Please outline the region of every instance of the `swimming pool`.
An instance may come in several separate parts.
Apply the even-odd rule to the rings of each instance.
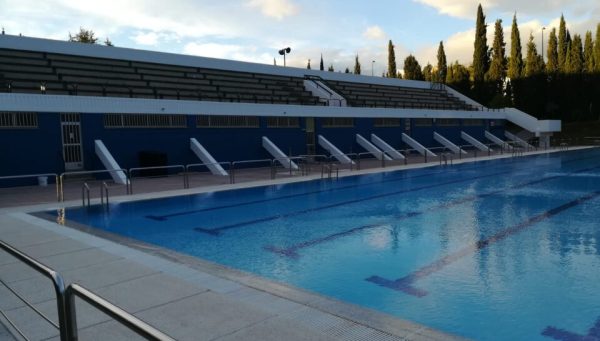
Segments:
[[[174,250],[390,314],[460,336],[484,340],[578,340],[584,336],[600,338],[600,149],[533,156],[340,178],[336,181],[315,181],[114,204],[108,213],[97,209],[68,208],[65,215],[68,220]]]

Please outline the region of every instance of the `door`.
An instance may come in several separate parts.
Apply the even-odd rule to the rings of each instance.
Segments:
[[[311,117],[312,118],[306,117],[305,121],[306,143],[307,155],[314,155],[315,153],[315,119]]]
[[[84,169],[83,158],[83,152],[81,142],[81,133],[80,114],[76,113],[61,113],[61,120],[62,141],[63,147],[63,158],[65,165],[65,171],[71,171],[82,170]]]

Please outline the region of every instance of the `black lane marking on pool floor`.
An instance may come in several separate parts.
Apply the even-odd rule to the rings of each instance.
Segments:
[[[596,341],[600,340],[600,318],[598,318],[595,323],[594,326],[589,329],[587,335],[582,335],[562,329],[557,328],[550,326],[546,327],[541,333],[541,335],[552,338],[556,340],[567,341]]]
[[[165,221],[171,218],[199,213],[216,210],[231,208],[280,200],[326,192],[334,192],[340,190],[368,186],[375,184],[371,182],[337,187],[321,190],[312,191],[294,194],[286,195],[278,197],[265,199],[261,199],[239,203],[217,206],[185,211],[162,215],[147,215],[146,218],[158,221]],[[447,169],[440,171],[433,172],[413,176],[393,177],[395,178],[375,182],[378,184],[383,183],[396,182],[410,179],[414,179],[439,174],[449,173]],[[517,163],[522,162],[527,160],[515,160],[499,159],[506,162],[502,162],[501,166],[508,166]],[[479,165],[465,168],[457,168],[456,171],[464,171],[485,168],[489,165],[483,166]],[[579,161],[587,159],[597,158],[599,156],[592,156],[590,157],[577,158],[569,160],[566,160],[563,164]],[[544,156],[544,154],[532,156],[534,158],[538,158]],[[498,160],[489,160],[492,161],[500,161]]]
[[[415,287],[414,282],[441,270],[462,258],[477,252],[497,242],[501,241],[538,223],[553,217],[564,211],[596,198],[600,196],[600,191],[595,191],[531,217],[522,222],[504,229],[485,239],[480,240],[448,255],[405,276],[395,280],[388,279],[375,275],[365,279],[377,285],[418,297],[422,297],[428,295],[427,291]]]
[[[305,209],[277,215],[263,217],[251,220],[211,228],[201,227],[197,227],[193,228],[194,231],[203,233],[214,236],[219,236],[223,231],[275,220],[304,214],[341,206],[361,202],[407,193],[453,184],[506,174],[513,173],[510,169],[509,171],[505,171],[488,174],[462,179],[457,179],[450,181],[438,183],[412,188],[386,193],[335,203],[312,208]]]
[[[600,169],[600,165],[567,173],[566,175],[558,175],[546,177],[536,180],[517,184],[506,187],[502,189],[480,194],[458,199],[450,202],[430,207],[422,211],[416,211],[399,214],[389,219],[395,222],[432,212],[457,206],[462,204],[502,193],[516,188],[520,188],[544,182],[571,175],[585,172],[597,169]],[[352,235],[361,231],[366,230],[385,227],[389,225],[390,221],[386,222],[380,222],[376,224],[372,224],[356,227],[351,229],[336,233],[312,240],[306,241],[287,247],[278,247],[271,245],[264,246],[263,248],[268,251],[291,258],[299,258],[297,251],[346,236]]]
[[[272,216],[268,216],[252,220],[217,227],[209,228],[195,227],[193,230],[215,236],[220,235],[223,231],[242,227],[255,224],[305,214],[311,212],[319,211],[336,207],[392,196],[400,194],[438,187],[490,177],[511,173],[511,171],[503,171],[474,177],[457,179],[450,181],[428,185],[391,192],[370,196],[358,199],[349,200],[295,211]]]

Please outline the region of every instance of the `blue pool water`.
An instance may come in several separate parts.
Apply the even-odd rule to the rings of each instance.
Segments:
[[[595,149],[431,168],[341,178],[337,181],[315,181],[116,204],[112,204],[108,214],[99,210],[67,209],[66,219],[205,259],[423,324],[450,333],[481,340],[575,340],[600,338],[600,150]]]

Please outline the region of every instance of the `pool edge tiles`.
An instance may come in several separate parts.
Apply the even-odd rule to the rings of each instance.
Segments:
[[[198,257],[188,255],[166,248],[73,222],[65,225],[58,225],[50,215],[18,213],[11,215],[30,222],[35,219],[35,225],[61,234],[68,238],[93,244],[115,253],[124,258],[133,260],[145,266],[156,267],[156,258],[175,265],[171,267],[163,265],[156,270],[187,280],[193,281],[198,278],[203,278],[206,274],[295,303],[317,311],[346,321],[355,325],[343,324],[350,329],[377,337],[373,339],[408,340],[468,340],[468,339],[371,309],[332,298],[284,283],[272,280],[247,272],[220,264]],[[229,296],[239,289],[233,289],[222,281],[219,287],[209,289]],[[307,321],[317,325],[323,324],[318,321]],[[341,340],[353,338],[340,337]],[[361,327],[367,330],[360,331]]]

